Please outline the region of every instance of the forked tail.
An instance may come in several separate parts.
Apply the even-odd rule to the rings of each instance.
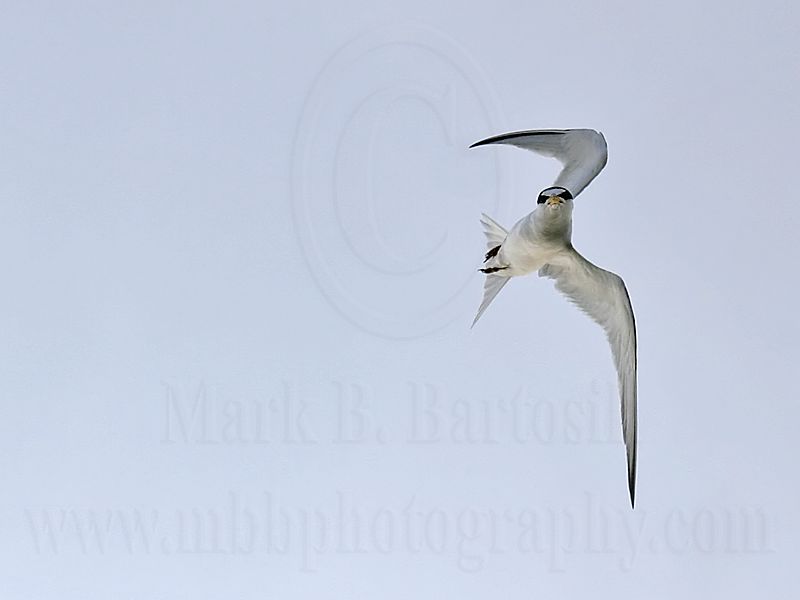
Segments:
[[[487,215],[482,213],[481,222],[484,228],[484,233],[487,239],[487,247],[489,251],[485,260],[495,260],[498,250],[505,240],[508,232],[501,226]],[[484,294],[483,299],[476,316],[472,324],[473,327],[492,301],[509,280],[511,278],[504,276],[491,273],[487,275],[484,286]],[[492,264],[488,267],[494,268]]]
[[[486,214],[482,213],[481,218],[481,223],[484,228],[484,233],[487,238],[487,248],[490,250],[500,245],[504,242],[508,232],[499,224]]]

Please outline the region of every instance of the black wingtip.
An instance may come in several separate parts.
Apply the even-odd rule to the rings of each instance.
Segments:
[[[635,477],[629,478],[629,490],[631,506],[632,510],[635,509]]]
[[[494,143],[503,143],[516,138],[526,137],[558,135],[562,135],[566,132],[562,130],[524,130],[500,134],[476,142],[469,146],[471,148]]]

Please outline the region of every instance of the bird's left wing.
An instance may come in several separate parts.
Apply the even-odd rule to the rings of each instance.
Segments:
[[[472,144],[470,148],[488,144],[507,144],[535,152],[544,156],[554,157],[564,166],[553,185],[565,188],[575,197],[597,176],[607,163],[607,145],[602,133],[589,129],[554,130],[532,130],[513,132],[494,136]]]
[[[604,329],[611,347],[617,372],[621,403],[623,437],[626,446],[629,490],[632,508],[635,497],[637,447],[637,368],[635,320],[627,290],[622,279],[615,274],[595,266],[570,247],[539,270],[539,276],[554,279],[556,288]]]

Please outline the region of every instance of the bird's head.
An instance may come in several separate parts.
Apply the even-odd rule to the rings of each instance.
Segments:
[[[571,212],[573,204],[573,196],[568,190],[562,187],[551,187],[544,190],[539,194],[537,204],[540,205],[540,209],[549,214],[559,214],[563,212]]]

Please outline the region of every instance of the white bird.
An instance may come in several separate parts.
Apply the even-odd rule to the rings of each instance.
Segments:
[[[564,166],[552,186],[539,193],[536,210],[521,219],[508,231],[483,213],[481,221],[489,244],[481,271],[487,274],[482,303],[473,322],[473,326],[506,283],[512,278],[538,271],[539,276],[555,279],[555,287],[603,328],[610,344],[617,372],[621,405],[623,438],[626,447],[629,494],[632,508],[635,502],[637,443],[637,366],[635,320],[628,293],[623,281],[618,275],[595,266],[573,248],[571,241],[573,201],[603,169],[607,161],[607,144],[602,134],[590,129],[536,130],[508,133],[488,138],[473,144],[470,148],[490,144],[508,144],[557,159]]]

